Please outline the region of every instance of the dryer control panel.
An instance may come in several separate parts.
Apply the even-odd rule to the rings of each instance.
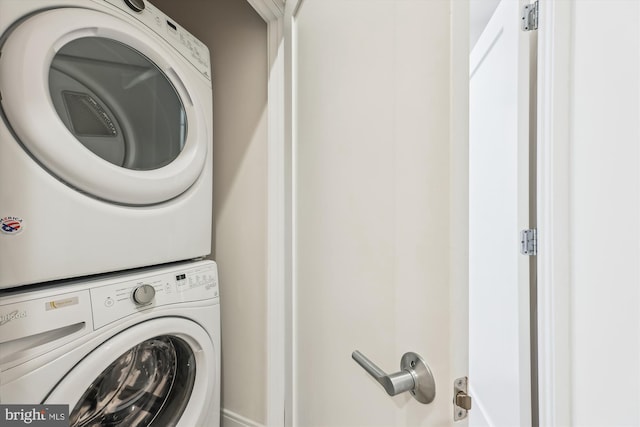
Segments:
[[[209,80],[212,78],[211,74],[210,55],[207,47],[190,33],[148,1],[140,0],[98,0],[111,4],[139,21],[158,35],[174,47],[177,51]]]
[[[145,310],[151,310],[157,307],[188,302],[197,302],[217,298],[219,294],[217,271],[215,264],[207,263],[195,267],[142,277],[92,288],[90,290],[94,323],[94,328],[97,329],[115,321]]]

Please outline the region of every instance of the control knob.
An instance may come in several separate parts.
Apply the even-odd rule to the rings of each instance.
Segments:
[[[127,5],[130,8],[136,12],[141,12],[145,9],[145,5],[144,0],[124,0],[124,1]]]
[[[136,304],[141,305],[147,304],[151,302],[154,298],[156,292],[154,287],[148,284],[144,284],[136,288],[133,292],[133,299]]]

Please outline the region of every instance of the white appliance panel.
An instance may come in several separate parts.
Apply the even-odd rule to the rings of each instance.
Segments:
[[[68,404],[71,411],[94,399],[93,388],[112,369],[119,369],[117,363],[131,363],[140,373],[124,380],[128,387],[143,390],[148,385],[163,386],[169,399],[176,398],[169,406],[180,412],[177,427],[191,427],[195,425],[218,426],[220,405],[220,320],[217,267],[213,261],[197,261],[70,281],[51,285],[9,290],[0,296],[0,393],[2,403],[31,404],[47,403]],[[172,292],[155,294],[150,305],[134,303],[130,292],[129,301],[119,306],[105,307],[104,300],[93,297],[126,288],[133,291],[141,286],[160,283],[172,286]],[[146,356],[176,358],[189,362],[173,372],[176,384],[186,384],[192,388],[169,390],[161,378],[154,378],[154,370],[144,371],[149,362]],[[117,393],[123,388],[111,382],[117,375],[102,384],[101,392]],[[92,321],[112,308],[119,310],[119,314],[106,322]],[[163,411],[158,416],[171,419],[171,412]],[[122,410],[118,405],[111,405],[112,414]],[[149,375],[140,384],[138,375]],[[131,419],[152,418],[142,414]]]
[[[0,91],[2,95],[0,129],[0,254],[0,289],[103,273],[202,257],[211,253],[212,197],[212,98],[209,53],[203,44],[148,2],[142,13],[133,12],[122,0],[3,0],[0,4]],[[87,147],[79,142],[55,110],[49,90],[49,63],[66,44],[83,37],[106,37],[144,53],[169,80],[182,101],[186,122],[186,138],[183,150],[171,163],[154,169],[150,160],[130,169],[116,165],[126,157],[121,147],[106,156],[109,161],[101,159],[100,139],[89,135]],[[23,55],[24,48],[10,41],[32,18],[57,28],[57,39],[47,39],[47,26],[40,33],[30,55]],[[137,121],[115,108],[93,107],[94,125],[104,118],[102,111],[120,119],[120,127],[135,126]],[[144,85],[155,80],[145,80],[145,73],[138,73],[127,84]],[[76,103],[92,104],[91,97],[76,96]],[[81,72],[75,78],[90,86]],[[106,128],[116,130],[105,118]],[[57,19],[43,19],[47,13]],[[70,18],[86,16],[88,21]]]

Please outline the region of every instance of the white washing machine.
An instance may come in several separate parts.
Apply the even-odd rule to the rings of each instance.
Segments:
[[[212,86],[208,48],[146,0],[1,0],[0,5],[0,255],[0,288],[10,287],[201,257],[210,253],[212,202]]]
[[[220,398],[220,335],[217,269],[213,261],[196,261],[91,279],[23,291],[18,289],[3,293],[0,299],[0,403],[29,405],[42,404],[69,404],[70,426],[204,427],[219,426]]]

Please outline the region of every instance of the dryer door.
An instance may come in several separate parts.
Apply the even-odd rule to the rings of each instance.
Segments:
[[[101,426],[190,426],[203,425],[204,421],[212,415],[205,411],[216,411],[213,397],[217,396],[215,384],[218,377],[215,349],[207,333],[196,323],[180,318],[162,318],[144,322],[117,335],[98,347],[70,371],[47,398],[45,404],[70,404],[70,427]]]
[[[203,112],[209,110],[198,102],[210,102],[206,79],[167,44],[154,34],[131,23],[105,13],[84,9],[64,8],[42,12],[23,21],[10,33],[3,46],[0,58],[0,92],[3,112],[14,133],[31,155],[50,172],[70,186],[100,199],[128,205],[146,205],[160,203],[179,196],[196,181],[204,167],[208,146],[211,139]]]

